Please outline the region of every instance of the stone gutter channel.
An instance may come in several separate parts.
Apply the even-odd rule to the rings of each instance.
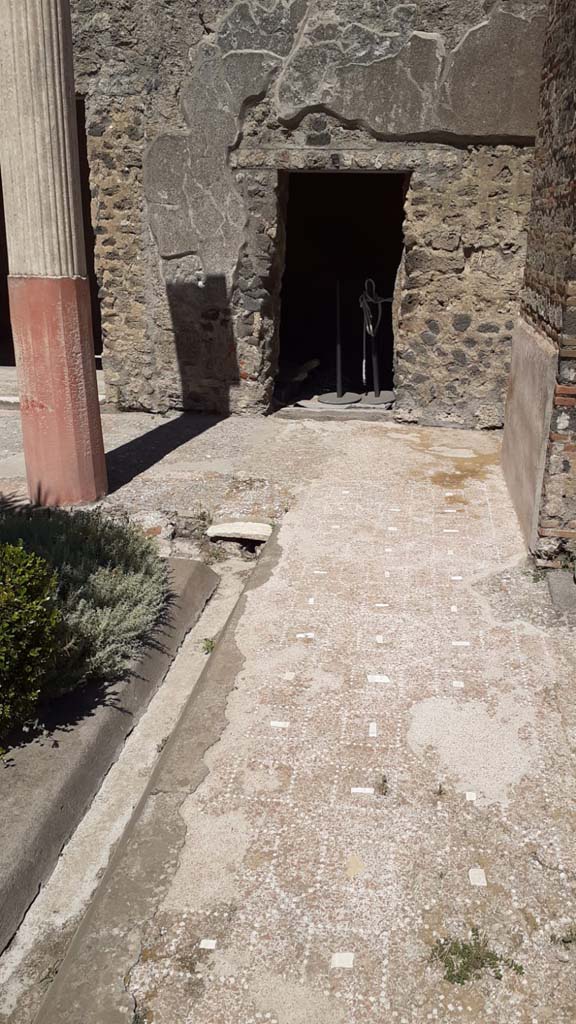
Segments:
[[[11,941],[32,901],[52,871],[63,847],[79,823],[132,730],[166,675],[188,631],[198,620],[218,583],[218,575],[202,562],[170,558],[173,599],[166,624],[157,631],[155,643],[146,650],[127,679],[108,689],[98,704],[70,714],[70,721],[8,753],[3,760],[0,773],[0,801],[3,811],[3,826],[0,841],[0,951]]]
[[[137,1017],[137,1002],[130,990],[130,976],[141,955],[143,930],[153,918],[175,872],[186,837],[186,825],[180,813],[181,804],[202,782],[208,772],[204,759],[207,752],[219,739],[226,724],[226,705],[242,667],[243,659],[235,643],[235,631],[244,611],[248,593],[266,582],[279,559],[280,550],[274,533],[265,546],[259,559],[220,634],[214,650],[191,693],[174,729],[160,756],[146,788],[124,833],[115,850],[92,901],[83,917],[35,1018],[41,1024],[118,1024]],[[96,1000],[90,977],[98,977],[98,996]]]

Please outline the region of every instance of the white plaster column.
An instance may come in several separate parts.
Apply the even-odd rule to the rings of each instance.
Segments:
[[[15,343],[28,482],[31,497],[49,505],[92,501],[106,492],[106,471],[97,391],[82,219],[69,0],[0,0],[0,64],[3,96],[0,129],[0,150],[9,259],[10,308]]]

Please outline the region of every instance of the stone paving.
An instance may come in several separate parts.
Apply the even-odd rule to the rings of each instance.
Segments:
[[[264,518],[276,522],[283,516],[297,487],[316,477],[332,454],[329,435],[313,422],[295,424],[265,417],[224,418],[174,413],[163,416],[138,413],[104,413],[102,418],[111,492],[104,501],[107,508],[139,513],[152,512],[166,516],[171,522],[201,511],[226,518]],[[25,474],[19,414],[0,409],[0,491],[21,495],[25,493]]]
[[[575,1020],[576,998],[566,983],[576,964],[559,963],[549,934],[574,920],[574,822],[566,819],[574,779],[566,771],[569,752],[551,695],[555,658],[545,638],[515,622],[503,623],[482,604],[470,584],[475,577],[513,565],[524,552],[497,465],[497,446],[491,438],[366,429],[349,438],[341,431],[339,457],[285,519],[280,536],[282,559],[269,583],[252,594],[235,638],[245,662],[228,707],[229,724],[219,744],[208,754],[209,777],[180,808],[189,832],[180,863],[130,985],[140,1007],[149,1007],[157,1024],[171,1024],[185,1008],[193,1024],[250,1024],[257,1020],[365,1023],[376,1020]],[[485,929],[497,947],[522,962],[525,973],[451,992],[425,960],[436,935],[463,934],[474,923]],[[201,966],[192,980],[183,968],[172,973],[174,948],[196,950]],[[217,942],[215,950],[200,951],[205,939]]]
[[[422,1024],[426,1021],[513,1024],[564,1024],[576,1020],[576,943],[554,941],[576,927],[576,852],[574,807],[574,743],[576,736],[573,625],[550,607],[545,582],[527,566],[524,547],[499,468],[499,435],[362,423],[290,423],[244,420],[236,437],[254,437],[262,454],[261,471],[290,476],[291,503],[277,534],[277,564],[251,589],[227,639],[238,655],[231,663],[226,720],[206,751],[201,775],[193,764],[195,715],[203,722],[204,711],[192,708],[180,732],[178,770],[169,750],[132,835],[104,883],[99,905],[76,938],[38,1020],[45,1024],[134,1021],[164,1024]],[[523,974],[504,967],[500,981],[487,972],[462,986],[448,983],[429,955],[438,937],[467,938],[473,925],[485,932],[492,948],[521,965]],[[152,847],[162,839],[167,851],[160,860]],[[139,911],[140,892],[146,888],[146,911]]]

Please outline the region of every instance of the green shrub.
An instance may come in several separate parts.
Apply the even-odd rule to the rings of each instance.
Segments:
[[[168,587],[166,565],[158,555],[154,543],[129,522],[111,519],[97,512],[0,507],[0,542],[22,542],[25,547],[45,559],[57,574],[57,603],[62,615],[59,656],[46,675],[43,691],[52,694],[62,693],[90,682],[108,682],[116,679],[126,671],[132,659],[150,639],[166,605]]]
[[[18,546],[0,543],[0,736],[4,737],[9,730],[22,724],[33,716],[43,682],[54,663],[58,647],[61,616],[55,602],[57,580],[56,575],[43,558]]]

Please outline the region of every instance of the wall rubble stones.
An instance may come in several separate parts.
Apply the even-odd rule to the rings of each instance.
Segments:
[[[412,173],[406,213],[406,255],[397,291],[397,379],[401,415],[425,421],[492,427],[500,424],[522,260],[545,0],[450,0],[395,4],[372,0],[274,0],[261,4],[223,0],[102,0],[96,13],[90,0],[72,0],[76,37],[77,82],[86,99],[98,271],[101,287],[108,396],[122,407],[157,409],[180,407],[222,411],[265,410],[270,400],[275,366],[284,233],[282,196],[287,180],[280,173],[308,160],[333,169],[365,160],[366,169],[403,167]]]

